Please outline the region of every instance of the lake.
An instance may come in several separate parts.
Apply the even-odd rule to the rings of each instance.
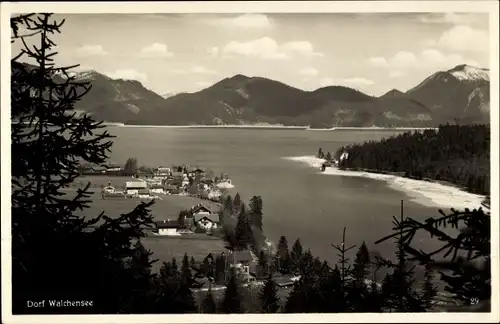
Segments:
[[[341,243],[343,227],[347,227],[346,244],[359,246],[363,241],[371,248],[386,256],[392,256],[396,247],[390,242],[373,246],[374,241],[390,233],[392,226],[392,217],[400,215],[400,201],[405,200],[404,215],[420,219],[438,215],[437,208],[411,202],[404,192],[390,188],[384,181],[355,177],[324,175],[319,169],[284,158],[315,155],[320,147],[325,151],[335,152],[342,145],[370,140],[377,140],[403,131],[365,130],[320,131],[289,129],[182,128],[142,127],[109,127],[109,131],[116,136],[110,157],[111,162],[124,164],[128,157],[136,157],[140,165],[155,167],[176,164],[189,164],[212,169],[217,174],[223,172],[229,175],[235,186],[231,193],[238,192],[247,203],[254,194],[262,197],[264,208],[264,231],[266,236],[276,244],[282,235],[287,237],[290,249],[295,239],[299,238],[305,248],[310,248],[314,255],[332,262],[337,261],[337,255],[331,245]],[[423,248],[432,241],[422,239]]]

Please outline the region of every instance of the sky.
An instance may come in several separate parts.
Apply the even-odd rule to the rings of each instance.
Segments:
[[[406,91],[437,71],[450,69],[461,63],[489,69],[489,50],[488,15],[484,13],[386,13],[218,14],[83,14],[55,15],[56,19],[66,19],[60,34],[52,37],[57,46],[56,64],[65,65],[80,64],[79,70],[92,69],[114,78],[135,79],[159,94],[198,91],[235,74],[270,78],[304,90],[311,90],[330,85],[345,85],[377,97],[394,88]],[[20,42],[13,45],[13,55],[19,52]]]

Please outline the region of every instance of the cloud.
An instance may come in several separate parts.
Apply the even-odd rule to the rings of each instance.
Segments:
[[[310,67],[308,68],[304,68],[300,70],[299,69],[299,74],[307,76],[314,76],[318,75],[318,71],[315,69]]]
[[[299,56],[304,57],[320,57],[325,56],[321,53],[315,52],[312,43],[305,41],[296,41],[280,44],[270,37],[264,37],[244,42],[232,41],[228,43],[219,51],[216,52],[223,56],[221,57],[229,58],[237,56],[242,56],[265,59],[288,59]]]
[[[465,25],[457,25],[444,32],[441,36],[437,42],[437,45],[446,48],[457,51],[468,51],[489,52],[489,36],[487,31],[475,29]]]
[[[466,59],[462,55],[458,54],[445,54],[440,51],[436,49],[428,49],[421,52],[421,57],[424,62],[428,65],[436,67],[450,67],[455,66],[461,64],[466,64],[474,66],[478,66],[478,63],[472,60]]]
[[[271,20],[264,14],[245,14],[235,17],[223,17],[206,20],[210,24],[230,28],[269,28],[273,26]]]
[[[399,51],[392,56],[388,58],[382,57],[373,57],[369,58],[369,62],[372,66],[381,67],[387,67],[404,68],[412,65],[416,63],[417,58],[412,52],[404,51]]]
[[[394,70],[389,73],[389,77],[392,78],[398,78],[403,76],[405,74],[402,71],[398,70]]]
[[[389,74],[390,77],[397,77],[402,76],[402,70],[425,68],[431,68],[435,69],[450,68],[460,64],[467,64],[476,66],[479,64],[472,60],[468,59],[457,53],[446,54],[437,49],[430,48],[422,51],[416,55],[412,52],[402,51],[396,53],[387,59],[383,57],[373,57],[368,59],[370,65],[377,67],[390,68],[393,70]]]
[[[104,74],[113,79],[135,80],[140,82],[144,84],[148,81],[148,77],[147,74],[136,71],[138,70],[130,69],[120,69],[113,72],[105,72]]]
[[[479,22],[484,21],[486,15],[488,14],[482,13],[457,13],[449,12],[447,13],[432,13],[420,15],[418,16],[418,20],[423,23],[432,24],[457,24],[455,25],[464,24],[471,24]]]
[[[158,43],[154,43],[141,49],[139,54],[143,57],[150,58],[165,58],[174,56],[174,54],[168,50],[168,48],[166,44]]]
[[[182,70],[175,70],[172,72],[179,74],[216,74],[218,73],[214,70],[209,69],[203,66],[194,66],[190,68]]]
[[[360,77],[354,77],[352,78],[348,78],[340,80],[340,83],[343,84],[351,85],[356,86],[362,86],[373,85],[376,83],[372,80]]]
[[[100,45],[84,45],[76,49],[76,52],[78,56],[104,56],[110,54]]]
[[[219,48],[216,46],[214,46],[212,47],[208,49],[207,48],[207,52],[208,52],[210,56],[214,57],[218,56],[219,52]]]

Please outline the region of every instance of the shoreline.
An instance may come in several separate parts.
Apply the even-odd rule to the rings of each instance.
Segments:
[[[361,177],[369,179],[385,181],[390,188],[405,193],[411,201],[423,206],[428,207],[448,208],[463,209],[467,208],[472,209],[481,207],[485,209],[482,203],[486,197],[481,195],[470,193],[451,184],[447,185],[439,183],[422,180],[417,180],[394,175],[379,173],[375,173],[364,171],[355,171],[341,170],[335,167],[329,167],[323,172],[320,171],[321,164],[326,160],[317,158],[314,156],[300,156],[298,157],[285,157],[282,159],[303,163],[313,168],[317,169],[319,174],[339,176]]]
[[[204,128],[209,128],[250,129],[293,129],[313,131],[339,131],[346,130],[369,131],[399,131],[422,130],[436,130],[439,128],[433,127],[378,127],[374,126],[362,127],[352,127],[344,126],[328,128],[312,128],[309,126],[287,126],[283,125],[249,124],[240,125],[236,124],[218,125],[141,125],[118,123],[105,123],[102,124],[108,126],[112,126],[128,128],[164,128],[181,129]]]

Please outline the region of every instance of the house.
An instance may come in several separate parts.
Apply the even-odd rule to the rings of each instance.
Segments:
[[[118,165],[113,164],[109,164],[104,166],[106,168],[106,172],[109,173],[114,173],[122,171],[122,167]]]
[[[102,166],[94,166],[91,168],[92,172],[97,173],[106,173],[106,167]]]
[[[102,189],[103,193],[113,193],[115,192],[115,188],[113,186],[109,185],[107,186]]]
[[[211,230],[216,229],[219,223],[219,215],[217,214],[211,214],[207,215],[203,214],[198,214],[194,215],[194,224],[199,228],[201,228],[207,230]]]
[[[169,219],[165,220],[157,221],[155,222],[156,228],[152,231],[158,235],[171,236],[178,236],[182,235],[178,232],[178,230],[183,228],[179,223],[177,220],[172,220]]]
[[[199,168],[197,168],[191,172],[194,173],[195,176],[204,177],[206,173],[205,171]]]
[[[150,183],[149,188],[151,193],[164,194],[165,194],[164,185],[163,185],[160,183]]]
[[[163,188],[164,192],[168,194],[173,194],[178,193],[178,187],[174,185],[166,184],[165,184]]]
[[[193,216],[200,215],[209,215],[213,212],[209,208],[205,206],[201,203],[199,203],[199,204],[192,207],[191,209],[191,213]]]
[[[292,287],[296,281],[300,280],[300,276],[285,276],[279,275],[281,276],[277,276],[273,277],[273,279],[276,284],[278,288],[285,288]]]
[[[248,250],[241,251],[234,251],[228,255],[228,264],[237,270],[237,273],[248,274],[255,274],[258,262],[258,259],[252,251]]]
[[[207,183],[202,182],[201,181],[198,185],[199,190],[206,191],[207,191],[211,188],[210,187]]]
[[[159,166],[159,167],[154,170],[154,176],[164,178],[162,177],[167,177],[171,175],[171,168]]]
[[[125,191],[127,195],[135,195],[139,194],[139,190],[142,190],[147,189],[147,183],[144,181],[138,180],[134,180],[136,181],[126,181],[125,188],[126,188]]]
[[[187,175],[183,175],[183,177],[181,183],[181,187],[185,187],[189,186],[190,182],[189,177]]]

